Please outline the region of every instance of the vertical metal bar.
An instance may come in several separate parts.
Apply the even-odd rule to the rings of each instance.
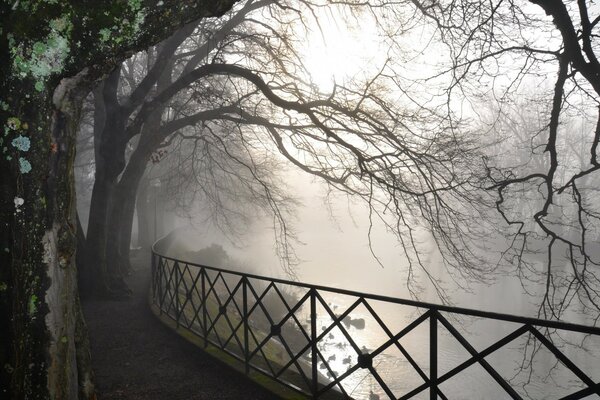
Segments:
[[[432,309],[430,320],[430,400],[437,400],[438,398],[438,339],[437,330],[438,312],[436,309]]]
[[[152,298],[152,302],[154,305],[156,298],[156,285],[157,281],[156,276],[156,255],[152,250],[151,255],[151,285],[152,292],[151,294]]]
[[[164,263],[162,260],[162,256],[159,256],[158,261],[159,275],[158,294],[158,298],[160,315],[164,314],[163,313],[164,298],[163,293],[163,285]]]
[[[153,231],[154,237],[154,242],[158,241],[157,240],[157,192],[158,190],[154,184],[153,183],[154,191],[154,227]]]
[[[313,287],[310,294],[310,307],[311,349],[312,382],[312,397],[317,398],[318,385],[317,354],[317,323],[316,300],[316,293]]]
[[[248,310],[247,287],[248,283],[247,281],[247,277],[242,277],[243,309],[243,317],[244,339],[244,349],[245,371],[247,375],[249,372],[249,319]]]
[[[182,311],[181,303],[180,298],[180,294],[179,290],[181,285],[182,275],[179,262],[176,262],[175,267],[176,265],[176,281],[174,291],[175,298],[176,304],[175,303],[176,308],[176,312],[177,318],[176,317],[177,328],[179,328]]]
[[[207,320],[207,307],[206,300],[207,302],[206,287],[206,276],[205,269],[201,267],[201,285],[202,307],[203,332],[205,348],[208,346],[208,341]]]

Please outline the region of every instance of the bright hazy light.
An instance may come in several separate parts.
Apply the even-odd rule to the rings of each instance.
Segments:
[[[335,82],[339,84],[343,84],[355,78],[360,79],[373,73],[385,60],[386,53],[382,48],[381,40],[378,36],[375,25],[370,18],[353,19],[346,21],[341,16],[335,17],[329,15],[319,19],[320,26],[312,25],[307,35],[306,46],[302,52],[304,56],[303,62],[310,73],[313,83],[317,85],[322,92],[330,92]]]

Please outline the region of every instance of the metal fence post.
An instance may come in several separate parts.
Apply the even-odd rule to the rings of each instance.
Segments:
[[[157,267],[159,272],[158,273],[158,303],[160,315],[164,314],[163,313],[164,294],[163,289],[163,280],[164,268],[164,264],[162,261],[162,256],[158,256],[158,265]]]
[[[207,318],[207,307],[206,300],[207,302],[206,287],[206,276],[205,269],[201,267],[201,285],[202,307],[202,316],[203,324],[202,322],[204,341],[205,349],[208,345],[208,341]]]
[[[432,309],[430,319],[430,400],[437,400],[438,398],[438,352],[438,341],[437,332],[438,312],[436,309]]]
[[[175,273],[176,275],[176,282],[174,290],[176,311],[177,319],[176,318],[177,328],[179,328],[182,311],[182,307],[180,299],[180,289],[182,276],[179,262],[176,262],[174,266],[176,269]]]
[[[317,399],[318,383],[317,356],[317,323],[316,300],[316,291],[314,288],[310,290],[310,307],[311,349],[312,382],[312,397]]]
[[[152,303],[155,303],[156,297],[156,256],[154,252],[151,252],[151,284],[152,294],[151,292],[152,298]]]
[[[247,287],[248,283],[247,281],[247,277],[242,277],[242,283],[243,305],[243,315],[244,341],[244,351],[245,369],[245,373],[248,374],[249,372],[249,326],[248,303],[247,294]]]

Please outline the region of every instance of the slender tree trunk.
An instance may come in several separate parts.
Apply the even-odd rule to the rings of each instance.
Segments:
[[[135,150],[132,154],[118,184],[116,185],[113,197],[115,204],[119,204],[119,207],[113,207],[109,218],[110,224],[110,229],[113,233],[109,238],[107,245],[107,255],[116,267],[114,273],[126,273],[130,270],[129,254],[136,199],[136,195],[140,182],[143,178],[147,162],[151,153],[151,147],[142,139]]]
[[[92,192],[86,240],[85,266],[83,276],[81,277],[82,287],[82,293],[92,295],[108,294],[110,287],[106,259],[106,242],[108,226],[107,221],[111,195],[113,191],[114,183],[109,180],[97,171]]]
[[[111,233],[107,239],[106,248],[106,258],[110,260],[109,267],[109,274],[112,276],[124,276],[130,271],[129,252],[131,237],[131,232],[135,207],[136,186],[132,187],[124,187],[117,185],[114,193],[113,200],[119,207],[112,207],[109,219],[109,230]]]
[[[132,191],[126,201],[123,212],[124,214],[122,222],[119,231],[118,253],[121,266],[127,272],[131,271],[130,257],[130,253],[133,224],[135,212],[136,196],[135,191]]]
[[[136,206],[138,230],[138,241],[137,246],[143,248],[141,249],[146,252],[151,248],[150,229],[148,203],[148,194],[149,180],[145,175],[140,182],[136,199]]]

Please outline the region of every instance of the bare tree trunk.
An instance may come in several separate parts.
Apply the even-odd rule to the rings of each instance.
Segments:
[[[143,178],[147,162],[151,153],[151,146],[142,138],[136,149],[132,154],[119,182],[116,186],[113,198],[115,203],[120,207],[113,207],[109,218],[111,234],[107,243],[107,257],[112,260],[118,270],[114,272],[125,273],[130,270],[129,254],[136,199],[136,195],[140,182]]]
[[[130,246],[136,195],[139,184],[145,172],[146,166],[151,154],[161,141],[161,137],[158,133],[160,128],[163,114],[162,109],[149,116],[146,120],[140,135],[140,139],[135,150],[131,155],[128,162],[124,166],[123,173],[115,189],[113,196],[114,204],[120,205],[111,209],[109,217],[109,228],[112,232],[108,237],[106,252],[106,257],[110,260],[114,270],[111,275],[124,275],[130,271]],[[171,83],[171,61],[165,61],[166,67],[157,80],[157,91],[160,92],[166,89]]]
[[[116,67],[103,83],[102,90],[95,91],[95,115],[94,134],[96,173],[91,198],[86,247],[86,258],[85,275],[82,279],[84,292],[97,296],[120,297],[129,293],[119,269],[114,267],[113,259],[107,259],[108,251],[107,243],[108,237],[116,234],[111,228],[109,220],[113,198],[118,176],[125,166],[125,151],[126,147],[125,132],[125,127],[127,116],[123,113],[117,97],[120,74],[120,67]]]
[[[151,246],[150,229],[148,203],[148,194],[149,180],[145,175],[140,182],[136,199],[136,205],[138,229],[138,241],[137,246],[142,248],[144,251],[148,251]]]
[[[124,214],[120,229],[119,230],[119,235],[118,252],[120,263],[127,273],[131,270],[130,259],[130,254],[132,231],[135,211],[136,195],[135,191],[132,191],[128,197],[124,207],[123,214]]]
[[[108,294],[110,287],[106,259],[106,242],[108,226],[107,220],[111,194],[113,190],[114,183],[107,181],[109,180],[97,173],[92,192],[89,215],[86,245],[85,264],[83,275],[81,278],[82,286],[81,291],[90,295]]]
[[[106,258],[110,260],[109,272],[111,276],[124,276],[130,272],[129,252],[131,239],[131,233],[135,208],[135,199],[137,186],[131,187],[116,186],[113,198],[118,207],[112,207],[109,219],[110,233],[106,245]]]

